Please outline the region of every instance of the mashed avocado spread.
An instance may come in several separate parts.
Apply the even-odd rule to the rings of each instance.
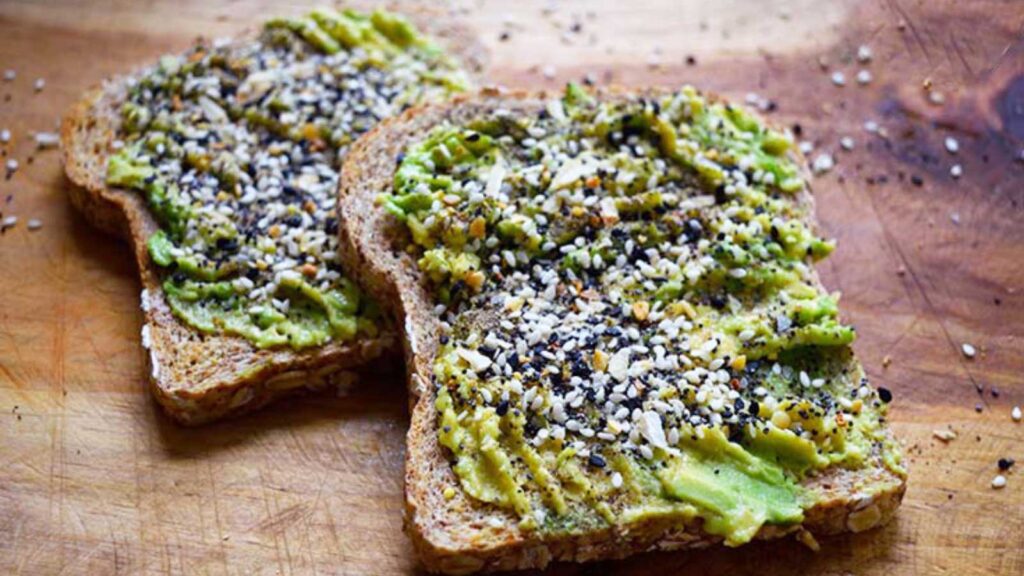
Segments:
[[[443,333],[434,368],[439,441],[447,448],[464,493],[517,515],[521,529],[565,533],[650,521],[674,524],[697,522],[732,546],[749,541],[763,525],[795,525],[818,496],[800,481],[830,466],[854,468],[882,464],[900,475],[899,453],[883,430],[886,405],[869,385],[850,348],[855,330],[838,320],[837,295],[824,292],[810,265],[834,249],[810,229],[810,207],[801,200],[807,187],[790,151],[791,139],[743,109],[710,101],[691,88],[649,96],[602,101],[571,85],[563,98],[484,113],[460,124],[444,123],[404,151],[390,193],[379,201],[407,227],[420,267],[434,288]]]
[[[270,20],[256,41],[197,45],[182,57],[168,57],[133,81],[122,109],[121,148],[108,161],[107,183],[140,191],[161,228],[147,240],[150,257],[163,271],[163,291],[175,316],[203,333],[228,333],[245,337],[258,347],[286,345],[298,349],[375,332],[376,307],[341,273],[336,258],[338,222],[335,211],[335,191],[342,159],[350,143],[381,120],[421,101],[440,98],[469,85],[454,63],[401,17],[391,13],[318,10],[303,18]]]

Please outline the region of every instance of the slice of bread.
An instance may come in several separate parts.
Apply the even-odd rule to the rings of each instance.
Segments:
[[[346,369],[365,363],[393,346],[394,330],[386,325],[375,337],[360,337],[348,342],[332,341],[323,346],[296,350],[286,347],[258,348],[245,338],[228,334],[202,334],[175,317],[163,293],[160,268],[151,259],[146,246],[147,239],[160,228],[140,192],[111,187],[106,184],[107,160],[116,148],[122,119],[120,108],[127,96],[129,78],[114,78],[86,94],[64,117],[61,133],[61,150],[65,171],[73,186],[68,186],[71,203],[97,228],[129,241],[133,247],[142,285],[141,303],[144,314],[141,343],[149,350],[150,386],[156,398],[170,416],[182,424],[192,425],[255,409],[290,391],[324,388],[352,376]],[[484,52],[468,30],[428,10],[407,15],[415,25],[448,52],[471,75],[478,75],[482,69]]]
[[[437,125],[447,122],[457,125],[499,109],[515,114],[534,114],[544,109],[549,95],[486,90],[477,95],[458,98],[451,103],[412,110],[380,124],[355,146],[345,162],[340,190],[340,213],[343,257],[350,270],[357,271],[364,286],[386,305],[402,325],[411,397],[411,424],[407,441],[405,526],[427,570],[450,573],[539,568],[553,561],[583,561],[618,558],[648,550],[672,550],[707,546],[723,540],[704,531],[700,520],[672,523],[654,518],[555,536],[519,528],[517,514],[471,498],[462,489],[450,462],[451,455],[440,443],[432,373],[441,331],[430,286],[418,268],[416,258],[404,250],[410,239],[404,225],[378,204],[378,195],[392,192],[397,157]],[[814,506],[805,509],[801,526],[762,526],[756,537],[773,538],[796,532],[813,546],[813,534],[822,535],[865,530],[888,522],[901,502],[905,487],[905,477],[875,463],[858,469],[830,468],[805,480],[802,485],[814,498]],[[606,99],[631,98],[638,94],[613,89],[597,96]],[[799,201],[811,208],[812,197],[805,191]]]

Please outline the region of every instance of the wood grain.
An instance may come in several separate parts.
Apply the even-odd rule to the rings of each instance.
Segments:
[[[750,91],[775,102],[774,121],[801,126],[804,138],[836,156],[838,167],[815,182],[820,221],[841,247],[822,267],[827,286],[843,293],[842,310],[859,331],[856,348],[873,380],[894,392],[892,423],[906,445],[912,478],[897,522],[879,531],[826,541],[817,555],[792,542],[682,554],[655,554],[593,566],[554,566],[556,574],[682,572],[697,574],[1024,574],[1024,425],[1011,422],[1010,408],[1024,402],[1024,162],[1015,160],[1024,148],[1024,10],[1014,0],[829,2],[732,0],[725,2],[560,2],[553,14],[543,15],[546,2],[535,0],[508,5],[475,1],[460,11],[491,49],[495,80],[510,85],[554,87],[590,73],[600,83],[677,85],[688,81],[742,101]],[[270,14],[300,12],[304,6],[270,2],[7,1],[0,5],[0,68],[17,70],[17,80],[0,84],[0,125],[15,136],[2,150],[22,167],[0,186],[0,212],[20,220],[0,237],[0,573],[31,574],[401,574],[417,570],[401,528],[403,443],[407,419],[404,384],[393,366],[368,368],[361,387],[346,395],[298,398],[239,420],[193,430],[178,429],[161,415],[145,391],[136,275],[127,248],[91,230],[71,211],[55,151],[35,152],[29,131],[52,131],[60,114],[84,89],[105,77],[186,46],[195,35],[232,35]],[[874,50],[869,86],[857,86],[856,48],[866,42]],[[1002,491],[989,488],[1000,456],[1020,460]],[[927,78],[946,98],[943,106],[930,105],[922,84]],[[959,436],[947,445],[932,438],[932,431],[951,426]],[[980,350],[972,361],[958,352],[963,341]],[[884,126],[885,136],[864,132],[867,119]],[[946,135],[960,141],[956,156],[944,150]],[[843,70],[847,86],[832,86],[829,74]],[[853,152],[839,149],[844,134],[856,139]],[[37,216],[43,229],[29,233],[24,223]],[[959,181],[948,175],[954,162],[964,167]],[[47,81],[40,94],[31,87],[37,76]],[[569,31],[577,16],[582,30]]]

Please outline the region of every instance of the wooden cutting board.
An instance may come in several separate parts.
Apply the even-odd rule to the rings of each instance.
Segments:
[[[1018,1],[878,0],[861,3],[782,0],[605,2],[472,2],[462,14],[490,48],[494,80],[510,85],[555,87],[588,74],[599,84],[696,84],[739,100],[765,103],[775,121],[801,129],[802,137],[835,158],[837,167],[814,181],[820,221],[841,247],[822,267],[827,286],[843,292],[842,313],[858,328],[857,350],[875,383],[893,390],[892,423],[905,444],[911,475],[904,506],[891,526],[856,536],[825,540],[818,555],[791,541],[693,553],[654,554],[587,567],[555,566],[551,573],[908,574],[1024,574],[1024,423],[1011,422],[1011,406],[1024,403],[1024,21],[1024,4]],[[0,150],[22,166],[0,183],[0,211],[20,220],[0,237],[0,573],[51,574],[176,573],[385,574],[415,572],[415,560],[401,528],[406,392],[399,372],[372,368],[354,392],[289,400],[244,418],[199,429],[179,429],[162,416],[145,390],[136,276],[127,247],[90,229],[70,208],[56,151],[35,151],[30,131],[54,131],[58,117],[82,90],[108,76],[184,48],[197,35],[232,35],[272,14],[300,12],[305,8],[273,2],[8,1],[0,4],[0,68],[17,71],[14,82],[0,82],[0,125],[14,135]],[[1019,459],[1002,490],[990,488],[1000,456]],[[858,65],[855,52],[862,43],[873,48],[872,62]],[[933,438],[933,430],[955,430],[948,444]],[[865,87],[854,78],[863,67],[873,76]],[[978,349],[973,360],[960,353],[965,341]],[[945,137],[957,139],[959,151],[947,152]],[[832,84],[834,71],[845,74],[845,87]],[[853,151],[841,149],[842,136],[853,138]],[[42,229],[28,231],[29,218],[40,218]],[[954,163],[963,167],[959,180],[949,175]],[[42,92],[33,91],[35,78],[46,79]],[[882,129],[865,131],[868,120]]]

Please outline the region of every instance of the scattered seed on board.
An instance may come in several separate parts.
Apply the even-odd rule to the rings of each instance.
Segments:
[[[962,343],[961,349],[964,356],[968,358],[974,358],[976,355],[976,348],[969,343]]]
[[[871,61],[873,56],[872,51],[870,47],[866,45],[862,45],[858,47],[857,56],[857,60],[862,63],[866,63]]]
[[[1011,417],[1014,422],[1020,422],[1022,419],[1022,410],[1020,406],[1014,406],[1011,412]]]
[[[954,179],[958,179],[962,175],[963,171],[961,164],[954,164],[950,169],[950,174]]]
[[[865,69],[861,69],[858,73],[856,77],[858,84],[864,85],[869,84],[872,80],[872,76],[871,72]]]
[[[830,154],[824,153],[817,156],[813,162],[812,168],[815,174],[823,174],[831,170],[834,166],[834,159]]]
[[[842,72],[836,71],[831,76],[831,80],[833,84],[840,87],[845,86],[846,82],[845,76]]]
[[[42,227],[42,223],[40,219],[36,218],[31,218],[27,223],[27,229],[31,231],[36,231]]]
[[[16,71],[12,69],[9,69],[4,72],[3,79],[8,82],[13,81],[16,77]]]
[[[40,92],[44,89],[46,84],[45,79],[41,78],[38,78],[34,83],[33,87],[36,92]]]
[[[2,221],[0,221],[0,226],[4,229],[10,228],[16,225],[18,220],[18,216],[10,216],[4,217]]]
[[[992,481],[991,485],[993,489],[1000,489],[1005,487],[1007,483],[1006,477],[1000,474],[995,476]]]
[[[937,429],[933,431],[933,436],[938,439],[942,441],[947,443],[957,438],[957,434],[955,431],[947,429]]]
[[[959,149],[959,143],[955,138],[950,136],[945,138],[945,142],[944,142],[946,150],[951,154],[957,153]]]
[[[15,172],[18,169],[19,165],[18,161],[14,159],[7,159],[5,166],[8,172],[11,173]]]
[[[854,138],[847,136],[840,138],[840,144],[843,149],[848,151],[853,149],[855,145]]]
[[[9,129],[0,130],[0,143],[8,143],[11,138],[11,133]]]
[[[56,147],[59,143],[59,134],[48,132],[40,132],[35,134],[34,138],[38,148],[43,149]]]

